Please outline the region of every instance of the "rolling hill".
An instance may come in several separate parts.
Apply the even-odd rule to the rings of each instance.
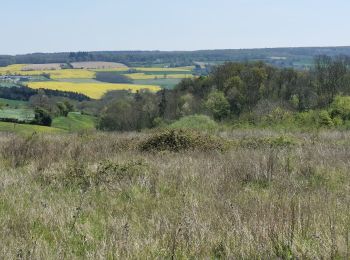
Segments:
[[[211,50],[187,51],[108,51],[84,52],[44,53],[38,53],[10,56],[12,55],[0,55],[0,66],[6,66],[12,64],[24,64],[55,63],[59,63],[87,61],[101,61],[122,63],[128,66],[147,66],[152,65],[157,66],[161,65],[168,66],[181,66],[192,65],[196,62],[214,63],[221,63],[227,61],[244,61],[259,60],[281,67],[292,67],[300,69],[310,66],[314,56],[319,55],[337,56],[340,55],[350,55],[350,47],[345,46],[343,47],[310,47],[288,48],[243,49]]]

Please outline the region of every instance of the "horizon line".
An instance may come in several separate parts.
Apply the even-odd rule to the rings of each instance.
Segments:
[[[43,54],[52,54],[69,53],[86,52],[90,53],[99,52],[188,52],[211,51],[216,51],[235,50],[239,51],[240,50],[255,50],[282,49],[292,49],[315,48],[350,48],[350,45],[338,45],[334,46],[328,45],[324,45],[326,46],[295,46],[273,47],[265,47],[243,48],[227,48],[209,49],[205,49],[183,50],[147,50],[137,49],[131,50],[133,49],[125,50],[88,50],[66,51],[61,51],[45,52],[47,51],[40,52],[40,51],[24,53],[10,54],[0,54],[0,56],[20,56],[24,55]]]

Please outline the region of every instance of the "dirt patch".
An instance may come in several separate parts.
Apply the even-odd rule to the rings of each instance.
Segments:
[[[123,68],[127,68],[127,66],[123,64],[119,63],[109,62],[73,62],[71,64],[74,69],[106,69]]]

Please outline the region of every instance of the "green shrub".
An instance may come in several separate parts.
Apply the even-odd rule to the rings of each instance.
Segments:
[[[215,120],[222,120],[228,116],[230,112],[230,105],[223,92],[218,91],[214,91],[209,94],[209,95],[206,102],[205,101],[205,106],[213,116]]]
[[[335,116],[337,117],[333,118],[333,122],[335,126],[342,126],[344,123],[343,119],[339,116]]]
[[[36,109],[35,107],[35,119],[33,123],[40,125],[47,126],[51,126],[52,122],[52,119],[50,113],[46,110],[42,108],[37,107]]]
[[[209,117],[205,115],[193,115],[189,116],[183,117],[169,126],[170,128],[175,129],[186,129],[201,130],[212,131],[218,128],[218,124],[213,120]]]
[[[312,110],[309,110],[311,111],[297,113],[294,118],[295,123],[299,126],[305,127],[310,126],[316,126],[317,124],[317,119],[316,112]]]
[[[330,114],[332,118],[339,117],[340,117],[344,120],[349,120],[350,118],[350,96],[337,96],[330,106]]]
[[[290,122],[292,119],[292,113],[280,107],[278,107],[272,111],[268,114],[264,116],[263,117],[262,119],[263,123],[272,124],[276,124],[284,122]]]
[[[329,113],[325,110],[318,111],[310,110],[310,111],[298,113],[295,115],[294,120],[297,125],[301,127],[332,127],[336,124],[335,123]],[[339,121],[335,122],[339,124]]]
[[[334,126],[334,124],[332,120],[332,119],[327,111],[323,110],[319,112],[319,125],[322,126],[330,127]]]
[[[168,129],[160,133],[155,134],[150,137],[145,141],[140,144],[140,151],[167,151],[178,152],[188,150],[217,150],[222,151],[226,149],[228,144],[222,139],[209,135],[202,134],[198,132],[190,130],[180,129]]]
[[[160,117],[156,117],[153,121],[153,122],[154,127],[163,128],[161,127],[166,127],[167,125],[167,123]]]
[[[292,146],[298,144],[298,141],[292,137],[288,136],[279,136],[281,137],[274,138],[270,138],[268,139],[271,146],[276,147],[281,147]]]
[[[348,120],[346,121],[344,121],[343,124],[344,129],[349,130],[350,130],[350,121]]]

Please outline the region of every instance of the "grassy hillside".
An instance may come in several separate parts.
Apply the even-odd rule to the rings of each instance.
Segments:
[[[14,83],[7,82],[3,81],[0,81],[0,87],[3,88],[8,88],[15,87],[18,86]]]
[[[1,259],[13,259],[20,256],[30,259],[146,259],[347,259],[350,246],[348,242],[350,226],[349,207],[350,203],[349,190],[350,185],[349,168],[349,132],[322,132],[317,135],[304,133],[284,136],[277,132],[253,130],[222,133],[233,146],[227,151],[202,150],[175,152],[169,151],[146,153],[139,150],[139,145],[151,138],[145,134],[110,134],[39,136],[24,139],[17,136],[0,136],[0,177],[2,185],[0,192],[0,221]]]
[[[4,132],[15,133],[23,135],[30,135],[34,133],[61,133],[65,132],[64,130],[53,127],[49,127],[34,125],[24,124],[20,124],[4,122],[0,122],[0,132]]]
[[[84,130],[95,129],[95,124],[96,118],[91,116],[86,115],[82,115],[78,113],[69,113],[67,117],[58,117],[54,118],[52,125],[52,127],[63,129],[69,131],[77,131]]]
[[[17,120],[26,122],[30,122],[34,119],[35,115],[33,109],[27,108],[22,108],[14,109],[5,107],[5,108],[0,109],[0,118],[16,119]]]
[[[1,98],[0,99],[0,103],[5,105],[5,106],[7,105],[11,107],[26,107],[28,103],[28,101],[14,100],[7,99]]]
[[[7,132],[20,134],[25,135],[30,135],[33,133],[58,133],[71,132],[75,132],[83,130],[88,130],[95,129],[95,118],[91,116],[83,115],[76,113],[69,113],[68,117],[58,117],[54,118],[51,127],[39,126],[40,125],[21,124],[4,122],[0,122],[0,132]],[[11,116],[6,113],[7,117]],[[19,116],[16,114],[12,115],[15,116]],[[0,114],[1,116],[1,109]]]

